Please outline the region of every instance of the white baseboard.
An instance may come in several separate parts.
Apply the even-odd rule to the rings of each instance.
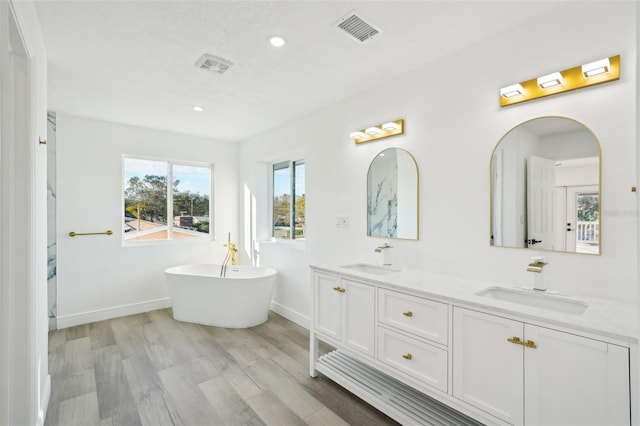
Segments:
[[[46,380],[41,390],[40,411],[37,424],[39,425],[44,425],[48,408],[51,392],[51,376],[47,374]]]
[[[310,319],[309,317],[291,309],[272,300],[271,303],[271,310],[293,322],[309,330],[310,324]]]
[[[152,311],[154,310],[166,308],[171,306],[171,299],[169,297],[160,299],[113,307],[75,314],[62,316],[57,316],[57,328],[61,329],[70,327],[119,317]]]

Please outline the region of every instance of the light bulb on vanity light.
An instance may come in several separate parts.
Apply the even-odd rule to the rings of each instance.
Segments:
[[[603,59],[586,64],[582,65],[581,69],[583,76],[587,78],[606,73],[610,70],[610,62],[608,57]]]
[[[559,85],[563,83],[563,78],[560,72],[555,72],[550,74],[537,78],[537,83],[541,88],[545,89]]]
[[[378,127],[368,127],[370,128],[366,128],[365,133],[372,136],[381,134],[381,129]]]
[[[399,130],[400,126],[397,123],[393,122],[387,122],[389,123],[385,123],[381,126],[383,130],[390,131],[395,131]]]
[[[361,131],[355,131],[351,133],[350,134],[350,138],[353,139],[359,139],[365,137],[365,133],[364,133]]]
[[[518,84],[514,84],[500,89],[500,95],[507,99],[515,96],[522,95],[524,92],[522,85]]]

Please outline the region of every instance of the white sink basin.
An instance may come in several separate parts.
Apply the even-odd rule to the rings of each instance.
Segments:
[[[400,272],[400,268],[389,266],[376,265],[372,264],[360,263],[344,265],[343,264],[342,268],[344,268],[366,273],[370,274],[381,275],[385,275]]]
[[[550,293],[546,293],[533,290],[515,288],[495,287],[489,287],[478,292],[475,294],[485,297],[539,308],[551,310],[558,312],[572,314],[581,314],[587,309],[588,305],[584,302],[572,299],[565,296]]]

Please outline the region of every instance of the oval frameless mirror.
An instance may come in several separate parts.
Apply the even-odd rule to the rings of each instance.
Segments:
[[[593,133],[581,123],[564,117],[542,117],[520,124],[507,133],[499,142],[494,150],[491,162],[491,242],[493,246],[526,248],[600,255],[600,145]]]
[[[367,235],[374,237],[409,239],[418,240],[418,170],[414,157],[407,151],[400,148],[388,148],[377,154],[370,164],[367,177]]]

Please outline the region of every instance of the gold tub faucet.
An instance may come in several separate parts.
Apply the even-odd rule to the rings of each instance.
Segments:
[[[230,232],[228,235],[228,243],[224,245],[228,250],[228,258],[230,255],[231,264],[236,266],[237,262],[237,258],[238,246],[236,243],[232,243],[230,237]]]

